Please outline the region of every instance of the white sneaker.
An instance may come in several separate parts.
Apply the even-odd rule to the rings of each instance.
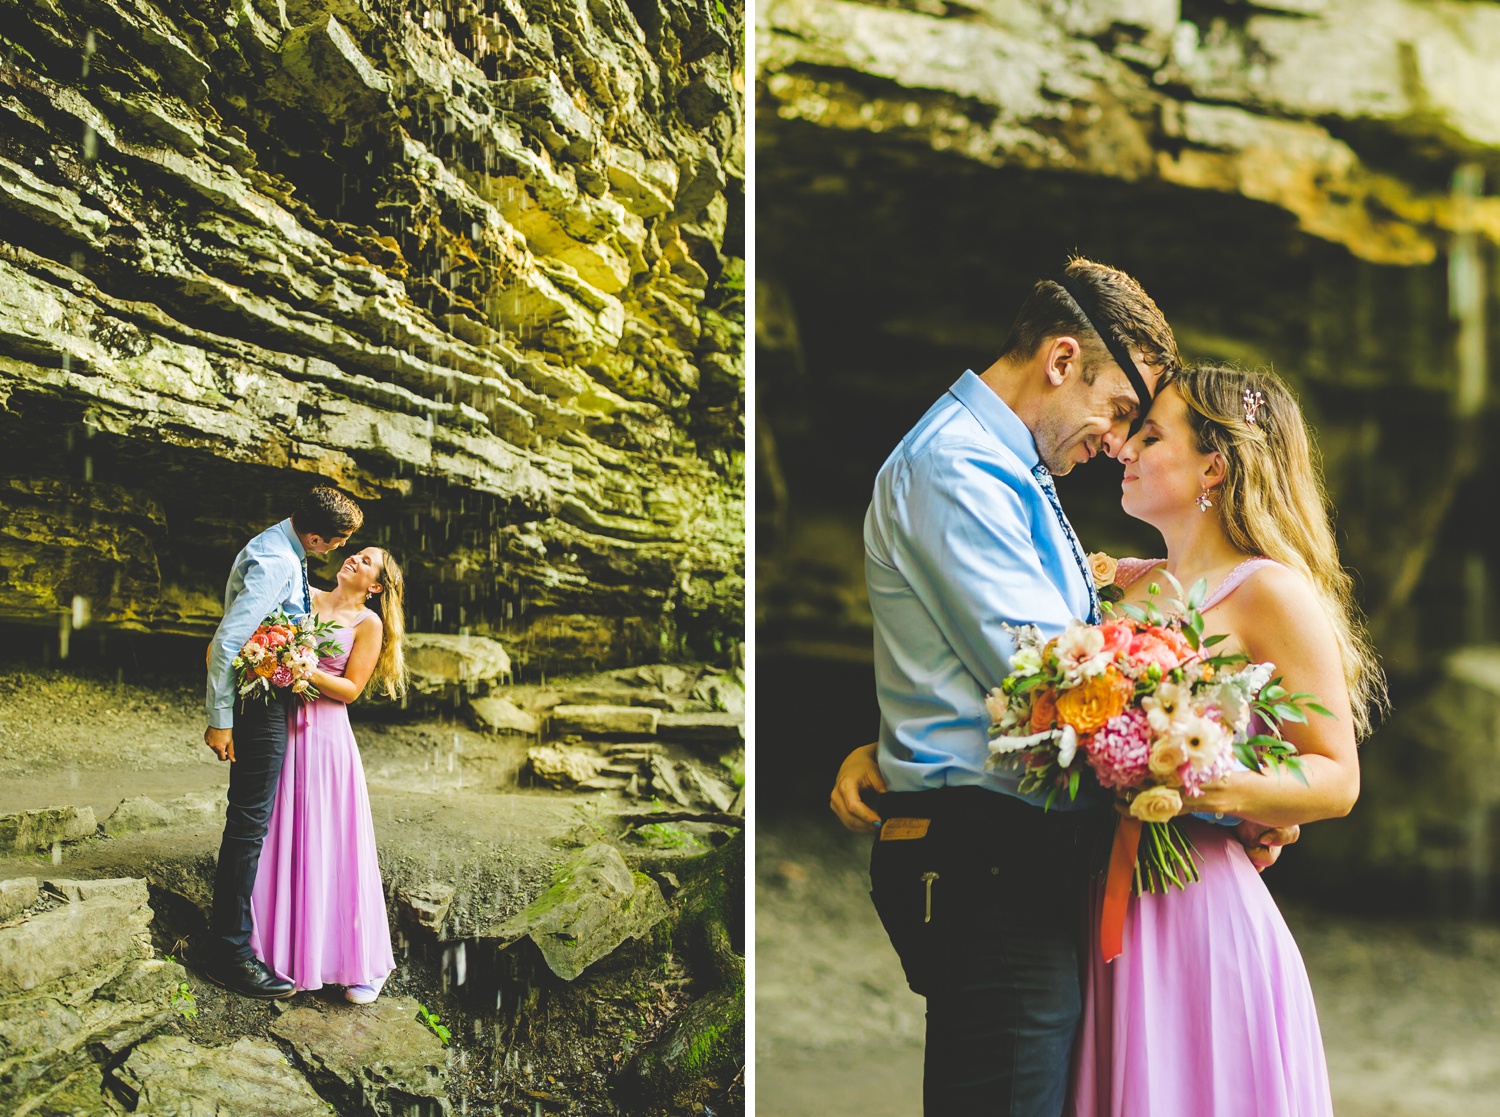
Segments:
[[[349,1002],[360,1005],[375,1003],[389,975],[389,973],[370,983],[351,986],[346,989],[345,997]]]

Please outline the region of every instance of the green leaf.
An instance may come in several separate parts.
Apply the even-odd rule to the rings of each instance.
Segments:
[[[1307,702],[1306,708],[1320,715],[1337,720],[1336,715],[1331,711],[1319,703],[1313,702]]]
[[[1270,683],[1263,688],[1258,697],[1262,701],[1271,702],[1275,702],[1285,698],[1288,696],[1284,688],[1274,683]]]
[[[1120,611],[1124,612],[1128,617],[1142,623],[1147,623],[1147,616],[1145,610],[1137,606],[1130,604],[1121,603],[1120,607]]]
[[[1228,634],[1214,634],[1203,639],[1202,643],[1206,647],[1213,647],[1228,639]]]
[[[1079,768],[1075,767],[1069,772],[1068,783],[1068,790],[1070,799],[1077,799],[1081,773]]]
[[[1207,580],[1201,578],[1194,582],[1188,592],[1188,605],[1196,610],[1201,607],[1207,595]]]
[[[1185,625],[1182,629],[1184,636],[1192,649],[1196,651],[1200,646],[1200,640],[1199,635],[1196,629],[1190,626]]]

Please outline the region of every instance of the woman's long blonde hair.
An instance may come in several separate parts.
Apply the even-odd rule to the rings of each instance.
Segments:
[[[377,548],[381,561],[381,569],[377,581],[385,587],[372,601],[383,624],[383,641],[380,653],[368,684],[374,687],[376,692],[390,699],[403,699],[407,689],[408,677],[404,653],[405,630],[404,615],[404,575],[390,553],[382,548]]]
[[[1244,554],[1268,557],[1305,575],[1313,585],[1336,632],[1353,711],[1357,738],[1369,735],[1376,715],[1389,708],[1385,678],[1355,599],[1353,579],[1340,562],[1320,466],[1299,405],[1283,381],[1269,370],[1248,371],[1220,366],[1188,366],[1162,382],[1175,386],[1182,398],[1201,453],[1219,452],[1226,463],[1225,478],[1212,494],[1230,542]],[[1253,401],[1254,422],[1246,417]]]

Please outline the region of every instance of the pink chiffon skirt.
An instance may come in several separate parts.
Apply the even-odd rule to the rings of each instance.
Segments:
[[[1201,880],[1184,890],[1132,898],[1125,922],[1123,954],[1110,964],[1102,962],[1098,941],[1098,908],[1103,882],[1096,889],[1088,948],[1084,1017],[1078,1042],[1070,1112],[1075,1117],[1331,1117],[1333,1111],[1324,1053],[1310,984],[1298,949],[1272,897],[1231,831],[1190,819],[1186,824],[1203,859]]]
[[[253,890],[251,949],[269,968],[301,989],[370,983],[392,972],[394,963],[383,887],[377,861],[374,830],[362,763],[349,721],[346,704],[329,699],[319,699],[290,713],[287,751]]]

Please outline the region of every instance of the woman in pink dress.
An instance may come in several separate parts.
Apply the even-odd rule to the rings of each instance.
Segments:
[[[1120,958],[1103,963],[1097,939],[1097,907],[1071,1102],[1073,1117],[1329,1117],[1332,1104],[1313,996],[1299,952],[1271,896],[1232,830],[1217,820],[1253,819],[1266,825],[1289,826],[1347,814],[1359,793],[1356,741],[1370,728],[1370,710],[1385,702],[1383,678],[1354,606],[1351,580],[1340,564],[1303,416],[1285,386],[1272,374],[1197,367],[1180,373],[1162,386],[1143,426],[1122,451],[1122,507],[1162,532],[1166,560],[1122,560],[1116,579],[1130,603],[1146,600],[1153,572],[1168,571],[1184,586],[1206,579],[1205,631],[1230,636],[1216,651],[1245,653],[1254,662],[1273,662],[1288,690],[1316,693],[1335,716],[1283,727],[1304,758],[1306,785],[1287,773],[1237,772],[1187,805],[1198,817],[1184,821],[1200,855],[1202,880],[1180,891],[1134,897],[1129,903]]]
[[[291,710],[287,750],[252,897],[252,951],[271,969],[305,991],[331,984],[346,986],[346,999],[359,1004],[372,1003],[395,967],[365,777],[346,708],[369,686],[392,698],[405,691],[403,574],[387,551],[372,546],[352,555],[340,568],[334,589],[312,593],[313,611],[319,619],[340,625],[334,635],[344,653],[323,659],[312,680],[321,697]]]

